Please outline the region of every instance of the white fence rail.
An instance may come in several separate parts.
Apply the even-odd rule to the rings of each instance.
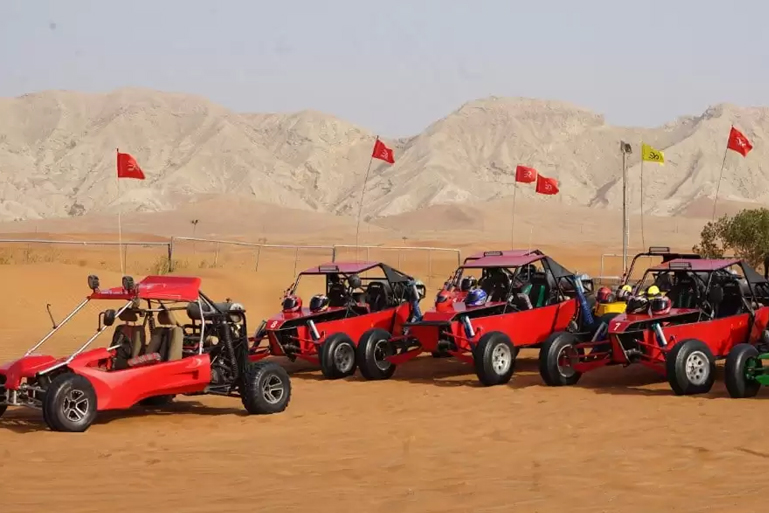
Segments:
[[[255,252],[255,261],[254,270],[258,272],[262,249],[283,249],[294,250],[294,274],[296,274],[300,250],[323,250],[327,251],[332,262],[335,258],[335,251],[333,246],[329,245],[300,245],[278,244],[258,243],[239,241],[213,239],[193,237],[172,237],[170,242],[169,263],[169,270],[173,271],[174,261],[173,257],[176,247],[177,241],[196,242],[211,244],[215,245],[214,267],[218,265],[221,246],[232,246],[254,248]]]

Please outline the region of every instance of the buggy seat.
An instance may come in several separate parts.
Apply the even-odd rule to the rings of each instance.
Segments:
[[[545,306],[549,303],[550,295],[550,285],[544,272],[536,272],[531,277],[528,286],[523,289],[527,293],[534,308]]]
[[[370,312],[378,312],[388,307],[387,287],[380,281],[371,281],[366,288],[365,300],[369,307]]]
[[[144,353],[135,357],[128,361],[128,366],[133,367],[155,363],[157,362],[178,360],[182,358],[183,342],[184,335],[182,326],[176,320],[170,310],[164,310],[159,312],[157,318],[158,326],[151,330],[150,341]]]

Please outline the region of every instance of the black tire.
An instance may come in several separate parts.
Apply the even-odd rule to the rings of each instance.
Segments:
[[[686,339],[674,345],[667,355],[666,360],[666,367],[668,382],[676,395],[691,395],[709,393],[715,381],[715,359],[709,347],[701,341],[696,339]]]
[[[146,407],[158,407],[167,405],[173,402],[175,395],[160,395],[146,398],[140,401],[139,404]]]
[[[68,432],[85,432],[96,419],[98,406],[96,392],[88,379],[83,376],[67,372],[57,376],[52,380],[43,397],[44,420],[53,431]]]
[[[352,340],[345,333],[336,333],[329,336],[319,349],[320,364],[323,375],[328,379],[338,379],[350,376],[354,374],[357,366],[356,359],[356,349]]]
[[[742,398],[755,397],[760,389],[761,385],[758,381],[748,379],[746,372],[749,364],[753,364],[757,367],[762,367],[762,362],[756,358],[760,353],[753,345],[741,343],[734,346],[727,356],[725,364],[725,384],[730,397],[735,398]]]
[[[290,401],[292,388],[288,372],[277,363],[269,361],[260,361],[248,365],[243,379],[244,383],[241,392],[241,398],[244,408],[251,414],[273,414],[283,412],[287,407]]]
[[[500,332],[490,332],[483,335],[476,346],[474,352],[474,363],[478,379],[485,386],[493,386],[508,383],[514,374],[517,351],[508,336]]]
[[[567,369],[560,365],[560,359],[570,348],[576,355],[577,351],[574,346],[578,341],[577,337],[573,334],[568,332],[555,332],[548,337],[541,347],[539,355],[539,372],[544,382],[549,386],[570,386],[576,384],[581,377],[581,373],[571,369]]]
[[[0,396],[4,401],[6,398],[6,391],[4,385],[6,380],[6,376],[0,375]],[[2,404],[1,406],[0,404],[0,418],[4,414],[7,409],[7,405],[6,404]]]
[[[366,331],[360,338],[357,349],[357,363],[363,377],[367,380],[385,380],[391,378],[397,366],[384,359],[385,356],[391,356],[395,354],[395,348],[391,342],[391,334],[383,329],[376,328]]]

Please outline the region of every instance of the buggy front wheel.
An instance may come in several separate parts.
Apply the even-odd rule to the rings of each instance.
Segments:
[[[382,380],[389,379],[394,373],[396,369],[396,365],[385,359],[389,356],[395,355],[395,348],[392,342],[390,333],[383,329],[375,328],[365,332],[361,337],[358,344],[357,353],[358,366],[364,379],[369,380]]]
[[[248,364],[243,380],[241,391],[242,404],[250,414],[269,414],[280,413],[286,409],[290,400],[292,390],[289,375],[283,367],[276,363],[268,361],[262,361]]]
[[[44,413],[44,420],[53,431],[68,432],[83,432],[87,430],[97,417],[97,397],[94,389],[87,377],[68,372],[57,376],[52,380],[43,397],[42,406]]]
[[[321,370],[324,376],[328,379],[338,379],[347,377],[353,375],[356,369],[356,349],[352,340],[345,333],[335,333],[327,338],[327,340],[320,346],[319,351]]]
[[[492,331],[481,337],[473,352],[476,374],[480,382],[486,386],[493,386],[508,383],[512,377],[514,372],[517,352],[509,337],[501,332]]]
[[[549,386],[569,386],[577,384],[582,374],[573,369],[573,362],[578,361],[579,353],[575,347],[578,340],[574,334],[567,332],[557,332],[550,335],[541,346],[539,356],[539,372],[544,382]]]
[[[761,360],[758,359],[759,353],[755,346],[743,343],[735,345],[727,356],[725,364],[725,384],[730,397],[735,398],[742,398],[755,397],[760,389],[760,383],[747,374],[752,370],[760,369],[762,366]]]
[[[691,395],[709,393],[715,381],[715,359],[709,347],[702,341],[695,339],[686,339],[674,345],[666,357],[666,368],[669,384],[676,395]]]

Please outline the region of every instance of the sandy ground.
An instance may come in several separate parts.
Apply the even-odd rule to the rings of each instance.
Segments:
[[[118,512],[156,510],[173,511],[462,512],[499,511],[641,512],[758,511],[764,501],[753,481],[769,468],[769,453],[760,435],[768,417],[761,405],[769,393],[763,391],[756,400],[729,400],[720,378],[712,393],[701,397],[673,397],[668,385],[643,368],[611,368],[586,376],[575,388],[545,388],[537,372],[536,351],[523,351],[515,377],[507,387],[479,388],[470,367],[455,361],[421,358],[404,366],[387,382],[364,382],[358,376],[329,383],[313,368],[292,366],[293,398],[285,413],[266,417],[246,417],[237,398],[181,399],[165,410],[140,409],[102,416],[86,434],[61,434],[47,431],[38,413],[11,409],[0,421],[0,493],[4,511]],[[96,271],[104,284],[119,283],[116,250],[0,247],[0,282],[6,294],[5,314],[0,319],[0,360],[16,357],[47,331],[46,302],[59,319],[86,294],[86,275]],[[179,258],[184,264],[177,274],[200,274],[208,294],[216,298],[231,297],[247,305],[252,327],[278,307],[281,291],[290,283],[294,270],[294,254],[264,256],[257,272],[252,251],[222,253],[214,266],[210,250],[186,248]],[[96,328],[95,307],[78,318],[49,345],[51,353],[65,353]],[[401,255],[401,265],[436,288],[454,266],[450,258],[430,262]],[[570,267],[597,268],[599,249],[552,248],[554,255]],[[161,265],[163,250],[151,248],[128,253],[129,272],[138,277]],[[297,265],[310,265],[325,257],[308,253]]]

